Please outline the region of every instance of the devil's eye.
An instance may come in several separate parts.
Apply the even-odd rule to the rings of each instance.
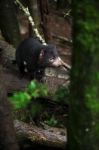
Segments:
[[[54,61],[54,57],[50,57],[52,58],[49,58],[49,61]]]

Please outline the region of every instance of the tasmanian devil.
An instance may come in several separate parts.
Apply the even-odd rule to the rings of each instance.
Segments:
[[[58,53],[55,47],[56,46],[50,45],[52,44],[44,45],[37,39],[35,38],[29,38],[22,41],[22,42],[19,46],[16,51],[16,62],[18,66],[21,73],[25,73],[26,72],[33,78],[35,78],[39,80],[42,80],[42,78],[44,75],[45,68],[50,67],[56,67],[63,66],[67,68],[68,69],[70,69],[68,65],[63,62],[58,55]]]

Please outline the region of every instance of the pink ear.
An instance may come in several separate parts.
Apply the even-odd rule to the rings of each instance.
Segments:
[[[42,48],[39,56],[40,59],[43,59],[44,55],[44,50]]]

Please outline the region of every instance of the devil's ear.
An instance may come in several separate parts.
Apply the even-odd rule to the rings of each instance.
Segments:
[[[42,60],[44,56],[44,51],[45,50],[41,49],[39,57],[41,61]]]

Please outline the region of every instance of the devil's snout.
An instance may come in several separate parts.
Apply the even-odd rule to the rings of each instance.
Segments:
[[[70,66],[63,61],[62,61],[60,57],[57,57],[52,64],[55,68],[56,67],[62,66],[69,70],[71,69],[71,66]]]

